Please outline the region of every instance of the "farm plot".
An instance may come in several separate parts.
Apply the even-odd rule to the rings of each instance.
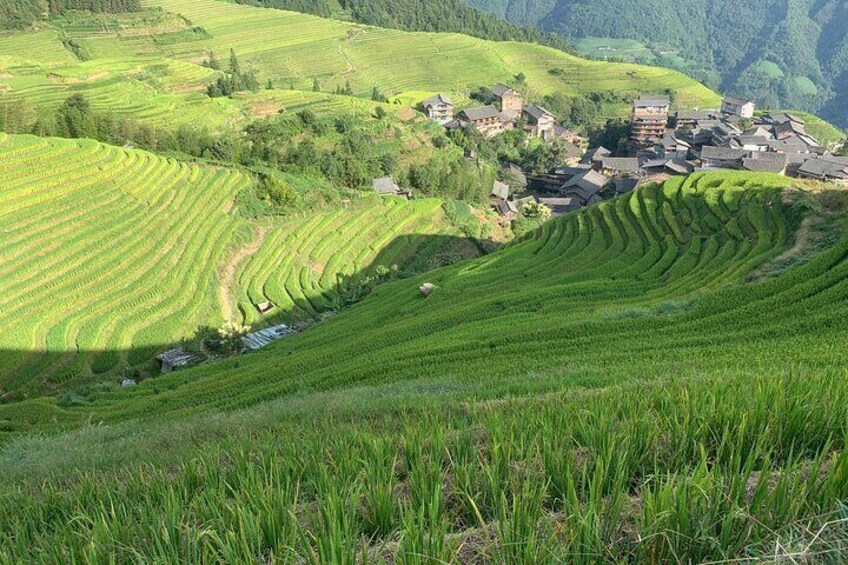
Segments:
[[[239,308],[247,324],[260,322],[257,305],[268,301],[276,306],[271,315],[285,314],[287,320],[292,321],[344,305],[345,297],[357,291],[367,279],[392,270],[402,272],[427,258],[436,258],[443,253],[455,253],[461,256],[476,255],[479,251],[447,226],[441,211],[441,201],[432,199],[408,202],[398,198],[359,202],[353,207],[317,214],[309,218],[290,222],[274,229],[268,234],[259,250],[246,262],[238,280],[240,289]]]
[[[55,384],[91,372],[106,372],[122,364],[135,364],[149,355],[151,349],[181,338],[198,325],[219,320],[218,306],[209,290],[215,281],[215,270],[234,241],[249,234],[250,228],[229,211],[235,193],[248,185],[249,178],[227,170],[189,165],[143,152],[123,150],[89,141],[76,142],[20,136],[3,138],[0,144],[0,167],[3,177],[0,228],[4,234],[0,275],[2,323],[0,381],[5,388],[14,388],[37,378]]]

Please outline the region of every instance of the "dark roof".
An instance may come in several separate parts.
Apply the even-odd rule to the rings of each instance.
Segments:
[[[494,180],[491,192],[491,196],[497,197],[503,199],[507,199],[509,195],[509,187],[507,184],[497,180]]]
[[[709,110],[682,110],[676,112],[675,117],[679,120],[693,120],[698,121],[716,119],[717,111]]]
[[[737,149],[724,147],[704,146],[701,152],[701,160],[712,160],[735,161],[739,160],[749,155],[749,151],[742,149]]]
[[[750,171],[776,173],[781,173],[787,168],[787,157],[785,154],[770,152],[753,152],[751,156],[743,159],[743,168]]]
[[[514,95],[518,95],[517,91],[510,87],[501,83],[497,83],[492,89],[492,91],[497,97],[502,97],[508,94]]]
[[[768,115],[768,120],[769,118],[773,124],[779,124],[789,122],[795,122],[804,126],[805,122],[802,118],[789,113],[778,112],[780,113],[772,113]]]
[[[694,171],[694,165],[685,160],[677,158],[664,158],[660,159],[657,159],[643,163],[642,168],[646,170],[653,169],[660,169],[669,171],[680,174],[687,174]]]
[[[393,181],[392,177],[383,177],[383,178],[372,179],[372,185],[375,191],[381,194],[397,194],[400,190],[399,186]]]
[[[515,203],[511,201],[504,200],[495,205],[495,209],[497,210],[500,215],[504,216],[510,213],[517,213],[518,209]]]
[[[555,198],[540,198],[540,203],[551,209],[552,215],[557,216],[562,215],[575,210],[579,210],[582,206],[582,202],[577,197],[559,197]]]
[[[634,107],[666,106],[670,105],[670,98],[665,95],[643,95],[634,101]]]
[[[443,104],[446,105],[453,105],[452,100],[448,97],[442,94],[439,94],[427,99],[422,102],[422,106],[426,108],[426,107],[439,105]]]
[[[639,184],[641,179],[634,177],[624,177],[614,181],[615,185],[616,194],[622,194],[634,190]]]
[[[548,110],[543,107],[535,105],[531,105],[524,107],[524,112],[528,114],[537,120],[541,119],[543,116],[547,115],[553,118],[556,116],[552,112]]]
[[[722,101],[730,104],[742,106],[748,104],[753,104],[754,102],[750,100],[737,97],[733,96],[725,96]]]
[[[494,106],[483,106],[483,107],[464,109],[460,115],[464,115],[471,122],[487,119],[496,118],[500,118],[500,113]]]
[[[522,169],[522,168],[514,164],[511,164],[504,168],[504,173],[511,175],[515,179],[517,183],[523,187],[526,187],[528,183],[526,175]]]
[[[601,146],[591,149],[586,153],[581,162],[585,164],[589,164],[596,161],[600,161],[604,158],[612,155],[611,151],[602,146]]]
[[[639,168],[639,162],[637,158],[606,157],[602,159],[602,168],[616,171],[628,173],[638,172]]]
[[[573,177],[563,185],[560,191],[564,194],[574,194],[583,199],[587,199],[599,192],[606,185],[609,180],[606,176],[593,170],[588,170]]]
[[[848,179],[848,160],[844,163],[831,161],[825,158],[811,158],[802,164],[798,171],[799,175],[811,177],[823,180],[830,179]]]

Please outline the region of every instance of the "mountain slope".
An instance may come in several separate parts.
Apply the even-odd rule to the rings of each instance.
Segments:
[[[647,59],[679,67],[719,89],[754,98],[773,107],[791,107],[821,112],[824,117],[844,127],[848,125],[848,105],[844,88],[848,66],[846,51],[848,47],[848,5],[837,0],[812,1],[768,0],[763,2],[697,1],[684,4],[664,0],[643,5],[612,0],[592,2],[577,0],[524,1],[470,0],[472,6],[493,11],[515,23],[536,25],[575,41],[585,38],[617,38],[637,40],[651,47],[654,54]],[[616,49],[607,47],[600,51],[594,46],[593,55],[616,54]]]
[[[459,233],[441,212],[441,200],[427,199],[412,202],[366,198],[347,207],[314,212],[309,219],[269,219],[253,223],[241,217],[236,200],[255,182],[248,174],[232,169],[183,163],[137,150],[121,149],[87,140],[75,141],[0,134],[0,169],[5,179],[1,189],[0,230],[3,234],[0,274],[0,307],[4,313],[0,326],[0,388],[19,394],[53,391],[75,384],[106,379],[105,375],[129,366],[152,372],[153,356],[181,340],[192,338],[199,328],[219,326],[225,319],[264,325],[255,305],[270,298],[278,305],[272,314],[292,320],[310,317],[333,306],[333,301],[382,267],[408,268],[444,251],[474,255],[479,251],[459,241]],[[254,244],[258,251],[248,264],[235,259]],[[250,299],[238,283],[243,274],[252,285]],[[242,313],[232,311],[237,302]]]
[[[70,18],[55,23],[56,29],[1,34],[0,39],[0,104],[23,99],[30,114],[43,115],[75,92],[90,97],[93,107],[161,127],[175,128],[183,124],[206,125],[215,131],[241,122],[257,108],[296,109],[296,104],[279,104],[274,101],[296,91],[305,91],[307,98],[316,98],[315,86],[329,93],[350,84],[353,93],[369,99],[375,86],[386,96],[395,96],[412,106],[436,91],[456,93],[501,81],[510,83],[519,72],[525,74],[528,90],[537,96],[556,91],[573,97],[606,90],[633,96],[649,91],[674,91],[681,107],[715,105],[718,96],[681,72],[627,64],[607,64],[581,59],[552,48],[523,43],[486,41],[459,34],[414,33],[371,27],[297,13],[238,5],[214,0],[150,0],[141,22],[133,15]],[[270,81],[274,89],[230,98],[207,98],[204,85],[216,79],[217,72],[200,65],[213,52],[222,59],[234,48],[243,67],[255,69],[263,87]],[[625,102],[606,109],[603,118],[627,115]],[[89,60],[79,61],[66,47],[70,40]],[[555,76],[549,72],[554,69],[564,70]],[[405,57],[394,56],[402,48]]]
[[[94,394],[82,406],[59,408],[47,400],[0,407],[8,435],[82,426],[68,436],[19,438],[0,451],[0,554],[12,561],[106,560],[109,556],[146,561],[276,561],[355,562],[365,550],[371,562],[480,561],[580,562],[699,562],[774,555],[775,545],[810,556],[843,551],[841,529],[818,528],[838,514],[845,492],[846,357],[848,274],[845,191],[799,192],[780,177],[725,174],[700,174],[655,186],[548,223],[538,233],[491,255],[381,287],[352,309],[262,352],[149,380],[132,389]],[[431,297],[422,298],[415,287],[425,280],[438,285]]]

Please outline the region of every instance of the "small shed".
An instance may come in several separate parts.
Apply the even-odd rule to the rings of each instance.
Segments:
[[[255,305],[258,312],[262,314],[265,314],[272,310],[275,306],[272,302],[268,301],[264,301]]]
[[[491,196],[498,199],[505,200],[509,197],[509,185],[501,181],[495,180],[491,191]]]
[[[174,370],[197,362],[197,357],[192,354],[187,352],[180,346],[157,355],[156,360],[161,373],[168,373]]]
[[[242,342],[246,349],[251,350],[257,350],[273,342],[296,333],[293,329],[283,323],[275,326],[263,329],[249,334],[242,338]]]

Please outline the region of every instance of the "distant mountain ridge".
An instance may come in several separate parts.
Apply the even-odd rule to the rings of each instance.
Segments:
[[[740,2],[729,0],[695,0],[685,3],[660,0],[650,3],[635,3],[616,0],[467,0],[470,5],[490,11],[518,25],[534,25],[545,31],[554,32],[573,42],[588,37],[633,39],[651,46],[654,51],[677,51],[688,72],[713,88],[757,99],[759,103],[775,107],[794,107],[816,112],[843,127],[848,126],[848,3],[843,0],[762,0],[755,2]]]

